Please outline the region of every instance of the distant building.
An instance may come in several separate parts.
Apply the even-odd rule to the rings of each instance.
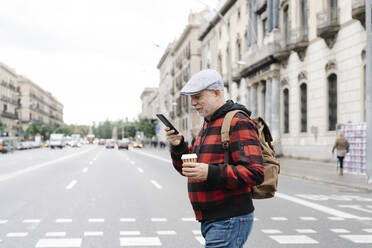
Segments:
[[[19,129],[19,120],[20,114],[19,112],[21,104],[20,95],[20,89],[18,85],[17,78],[18,76],[15,71],[4,64],[0,62],[0,113],[0,117],[1,121],[5,126],[5,130],[9,136],[15,136]]]
[[[18,83],[20,88],[21,96],[20,120],[23,130],[26,130],[31,123],[38,123],[42,125],[63,124],[63,105],[58,101],[55,98],[51,93],[44,90],[36,84],[29,79],[23,76],[18,76]]]
[[[154,113],[156,112],[159,107],[159,106],[156,101],[156,98],[158,94],[158,88],[145,88],[142,93],[140,97],[142,102],[142,111],[139,117],[141,119],[147,118],[148,119],[155,119],[156,117]]]

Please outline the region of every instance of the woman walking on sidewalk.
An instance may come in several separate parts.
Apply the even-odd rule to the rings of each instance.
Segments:
[[[341,131],[339,131],[338,134],[338,136],[333,147],[332,152],[333,154],[335,149],[337,150],[337,156],[338,162],[340,166],[340,170],[339,175],[342,176],[343,174],[343,161],[346,154],[347,153],[349,152],[349,144],[348,142]]]

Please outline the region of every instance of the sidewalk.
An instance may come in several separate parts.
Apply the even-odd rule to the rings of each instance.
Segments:
[[[338,172],[337,172],[335,163],[329,163],[316,161],[295,159],[293,158],[281,157],[280,162],[281,168],[280,175],[283,175],[300,178],[308,180],[331,184],[349,187],[352,188],[367,190],[372,192],[372,183],[368,184],[367,181],[367,176],[363,175],[346,174],[345,171],[343,176],[339,176]],[[146,151],[155,155],[162,156],[160,157],[170,158],[169,152],[169,148],[161,149],[150,148],[146,148]]]
[[[372,191],[372,184],[367,184],[367,175],[362,175],[346,174],[344,170],[344,176],[339,176],[339,175],[336,169],[336,163],[330,163],[307,160],[303,160],[284,157],[280,157],[281,170],[281,174],[283,175],[301,178],[303,179],[315,181],[354,188],[362,189]]]

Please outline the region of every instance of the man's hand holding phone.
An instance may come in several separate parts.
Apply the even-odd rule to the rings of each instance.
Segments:
[[[175,131],[175,130],[170,129],[169,127],[165,127],[164,129],[166,133],[167,141],[173,146],[178,146],[181,142],[182,138],[182,134],[181,133],[175,134],[174,135]]]

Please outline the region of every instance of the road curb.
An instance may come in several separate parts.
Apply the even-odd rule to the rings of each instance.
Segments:
[[[306,180],[318,182],[335,185],[340,186],[349,187],[351,188],[364,190],[371,191],[372,193],[372,184],[371,186],[365,185],[358,185],[342,183],[336,181],[328,180],[322,178],[309,176],[300,175],[289,173],[284,172],[280,172],[281,175],[289,176],[290,177],[294,177]]]

